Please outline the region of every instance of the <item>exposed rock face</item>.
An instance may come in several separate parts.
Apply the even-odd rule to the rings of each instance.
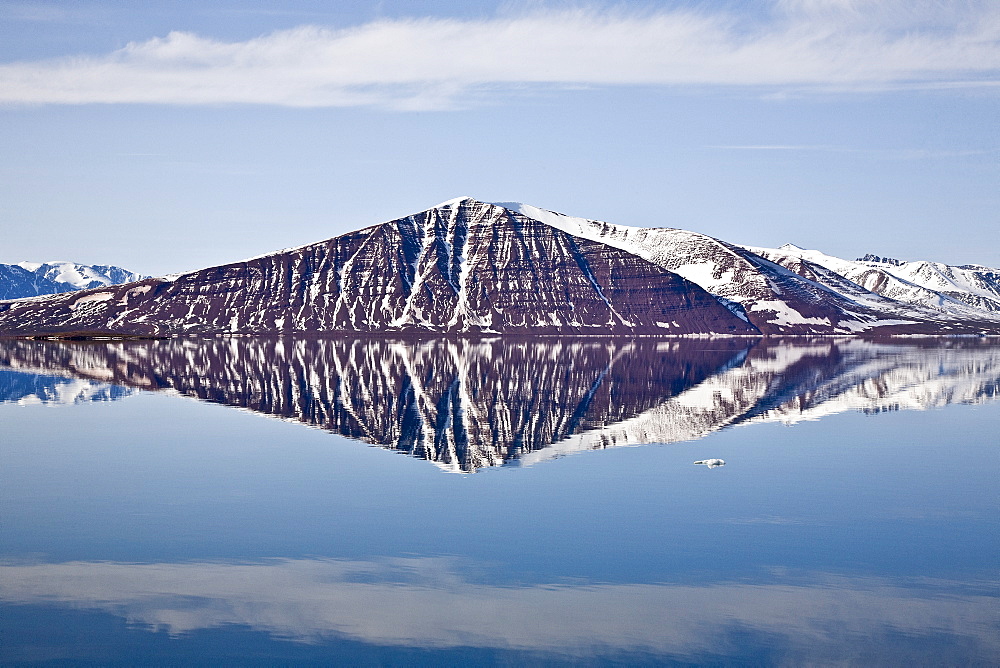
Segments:
[[[636,228],[571,217],[518,203],[489,204],[462,197],[417,214],[295,249],[180,275],[15,302],[0,302],[0,335],[88,334],[157,336],[203,334],[243,334],[371,332],[643,335],[1000,334],[1000,272],[986,268],[888,262],[853,263],[795,248],[759,249],[737,246],[699,233],[667,228]]]
[[[857,258],[856,262],[868,262],[898,266],[904,264],[904,262],[900,260],[888,257],[882,257],[869,253],[860,258]],[[791,244],[787,244],[781,248],[789,246]]]
[[[142,280],[142,276],[115,266],[95,265],[86,265],[68,262],[54,262],[40,263],[23,262],[16,264],[0,264],[0,299],[13,299],[60,293]]]
[[[31,334],[79,331],[145,335],[224,333],[330,332],[387,332],[398,331],[641,334],[756,334],[757,330],[696,284],[624,250],[573,236],[541,222],[494,205],[463,198],[420,213],[298,249],[181,275],[173,280],[151,279],[123,286],[20,303],[0,304],[0,334]]]
[[[78,343],[0,340],[0,381],[13,370],[20,381],[8,398],[77,396],[44,382],[25,383],[28,372],[65,375],[96,387],[110,383],[149,391],[172,390],[188,396],[296,421],[428,460],[454,472],[512,463],[529,464],[570,452],[630,444],[665,443],[696,439],[731,425],[760,421],[794,422],[849,410],[873,412],[991,401],[1000,396],[1000,345],[987,339],[909,340],[904,343],[872,343],[849,337],[783,340],[779,339],[571,339],[431,339],[258,337],[257,338]]]

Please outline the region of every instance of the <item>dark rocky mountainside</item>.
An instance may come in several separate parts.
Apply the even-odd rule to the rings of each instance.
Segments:
[[[755,334],[757,330],[696,284],[626,251],[572,235],[502,207],[464,198],[409,216],[301,248],[185,274],[171,279],[149,279],[126,285],[19,302],[0,303],[0,332],[7,334],[79,332],[142,335],[309,332],[389,332],[396,331],[638,334]]]
[[[303,247],[184,274],[19,301],[0,301],[0,336],[68,335],[145,336],[371,332],[641,335],[1000,334],[1000,311],[985,307],[1000,293],[990,269],[914,263],[879,270],[879,281],[870,280],[871,267],[791,250],[743,247],[689,231],[667,228],[634,228],[567,216],[517,203],[492,204],[461,197],[419,213]],[[909,271],[910,264],[918,278],[890,277],[888,271]]]

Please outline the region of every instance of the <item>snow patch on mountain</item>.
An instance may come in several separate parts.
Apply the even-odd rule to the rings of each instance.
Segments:
[[[976,265],[953,266],[942,263],[925,261],[917,261],[887,266],[885,270],[903,280],[909,281],[980,309],[1000,312],[1000,269]]]
[[[674,228],[638,228],[570,216],[518,202],[502,202],[496,204],[536,219],[573,235],[607,244],[630,252],[680,275],[698,285],[717,298],[733,312],[767,333],[776,334],[809,331],[816,333],[860,333],[893,324],[913,324],[925,316],[898,308],[892,303],[855,285],[846,292],[814,276],[807,276],[744,247],[727,243],[706,235]],[[918,320],[907,320],[908,315]]]
[[[1000,270],[983,267],[965,268],[929,262],[907,262],[870,255],[860,260],[851,261],[829,255],[817,250],[807,250],[789,243],[777,249],[743,246],[748,250],[850,296],[857,301],[878,308],[894,308],[873,295],[877,295],[910,306],[913,315],[935,318],[948,317],[970,319],[1000,320]]]

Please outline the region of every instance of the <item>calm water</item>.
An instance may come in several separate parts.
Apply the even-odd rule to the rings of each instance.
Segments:
[[[469,340],[219,339],[120,343],[0,342],[0,663],[397,665],[714,664],[997,665],[1000,661],[1000,344],[981,339],[915,340],[890,344],[849,340]],[[726,465],[710,467],[692,462],[718,458]]]

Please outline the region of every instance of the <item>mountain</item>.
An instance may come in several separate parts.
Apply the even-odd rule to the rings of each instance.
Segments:
[[[854,288],[839,281],[833,284],[827,275],[831,271],[869,292],[893,299],[924,310],[929,313],[960,318],[982,317],[984,310],[989,317],[1000,317],[1000,269],[969,265],[959,267],[926,261],[906,262],[869,254],[855,261],[847,260],[828,255],[816,250],[806,250],[790,243],[776,249],[761,248],[745,246],[748,250],[804,276],[845,292]]]
[[[941,263],[924,261],[906,262],[895,261],[881,262],[876,260],[861,258],[859,262],[871,268],[884,271],[902,280],[908,281],[979,309],[1000,312],[1000,269],[976,265],[953,266]]]
[[[433,462],[450,471],[469,471],[498,465],[527,465],[571,452],[620,446],[693,440],[734,425],[764,421],[795,422],[847,411],[878,412],[993,401],[1000,395],[1000,345],[989,338],[914,338],[875,343],[853,337],[773,338],[640,338],[552,337],[534,340],[510,337],[468,338],[317,337],[313,336],[109,342],[0,341],[0,400],[35,401],[67,397],[80,402],[82,393],[61,376],[77,377],[80,388],[112,387],[118,392],[165,391],[301,423]],[[27,372],[47,375],[31,381]]]
[[[815,265],[804,268],[777,251],[742,246],[725,242],[703,234],[672,228],[639,228],[568,216],[521,203],[508,202],[501,205],[580,237],[608,244],[635,254],[689,279],[734,308],[734,312],[741,313],[764,335],[881,333],[886,334],[936,334],[983,331],[1000,333],[1000,317],[984,308],[964,309],[947,312],[866,288],[837,273],[837,269],[825,270]]]
[[[0,302],[0,335],[136,335],[143,336],[358,332],[396,332],[635,335],[1000,334],[1000,312],[957,301],[951,310],[874,291],[820,264],[768,254],[681,229],[630,227],[563,215],[521,203],[487,203],[460,197],[423,212],[294,249],[178,275],[17,302]]]
[[[77,331],[139,335],[361,331],[366,332],[394,331],[637,334],[757,334],[757,330],[697,285],[660,266],[612,246],[583,239],[499,206],[462,197],[417,214],[303,247],[191,273],[22,302],[0,303],[0,332],[8,334],[64,333]]]
[[[115,266],[99,265],[85,265],[77,263],[57,261],[43,263],[23,262],[15,264],[0,264],[0,299],[14,299],[81,290],[98,288],[141,280],[145,277]]]

